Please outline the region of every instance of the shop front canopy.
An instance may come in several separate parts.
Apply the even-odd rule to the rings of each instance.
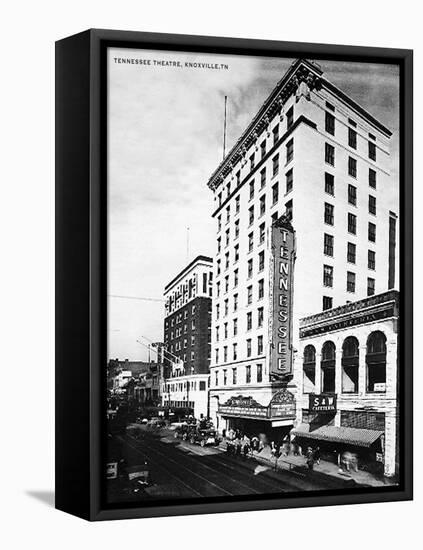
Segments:
[[[310,439],[364,447],[369,447],[379,439],[383,435],[383,431],[347,427],[325,426],[314,428],[310,424],[302,423],[291,431],[292,434],[300,437]]]

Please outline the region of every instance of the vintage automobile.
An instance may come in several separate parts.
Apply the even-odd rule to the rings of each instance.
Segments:
[[[219,444],[219,439],[215,430],[213,429],[197,429],[191,433],[189,437],[189,442],[192,444],[199,444],[203,447],[207,445],[215,445],[215,446]]]
[[[165,426],[165,422],[162,418],[158,417],[152,417],[147,421],[146,426],[149,427],[156,428],[160,428]]]
[[[197,428],[196,424],[182,424],[175,429],[174,434],[175,439],[180,438],[184,441],[189,440],[191,436],[191,434],[195,432]]]

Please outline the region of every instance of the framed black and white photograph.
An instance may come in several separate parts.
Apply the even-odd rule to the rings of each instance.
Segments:
[[[412,499],[412,52],[407,50],[93,30],[56,42],[56,229],[57,233],[56,396],[56,507],[90,520],[142,517],[402,500]]]

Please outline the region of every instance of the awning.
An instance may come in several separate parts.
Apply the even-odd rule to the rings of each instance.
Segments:
[[[302,423],[291,431],[292,434],[297,436],[315,440],[328,441],[347,444],[364,447],[369,447],[383,435],[384,431],[381,431],[346,427],[326,426],[321,426],[314,429],[310,424]]]

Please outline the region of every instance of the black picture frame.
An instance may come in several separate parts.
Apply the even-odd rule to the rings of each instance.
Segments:
[[[413,234],[412,148],[413,132],[413,55],[412,50],[270,41],[91,29],[56,42],[56,435],[56,508],[88,520],[101,520],[303,507],[408,500],[412,499],[412,437],[413,425],[412,406],[413,292]],[[401,477],[399,486],[338,492],[326,491],[287,495],[283,497],[266,496],[179,503],[163,501],[143,507],[129,505],[112,507],[104,505],[102,457],[104,453],[104,422],[102,392],[105,383],[106,347],[106,266],[107,258],[106,235],[106,135],[107,131],[106,100],[106,50],[111,46],[240,55],[306,57],[317,59],[395,63],[400,67],[400,275],[401,279],[400,328],[400,364],[404,366],[400,394]]]

